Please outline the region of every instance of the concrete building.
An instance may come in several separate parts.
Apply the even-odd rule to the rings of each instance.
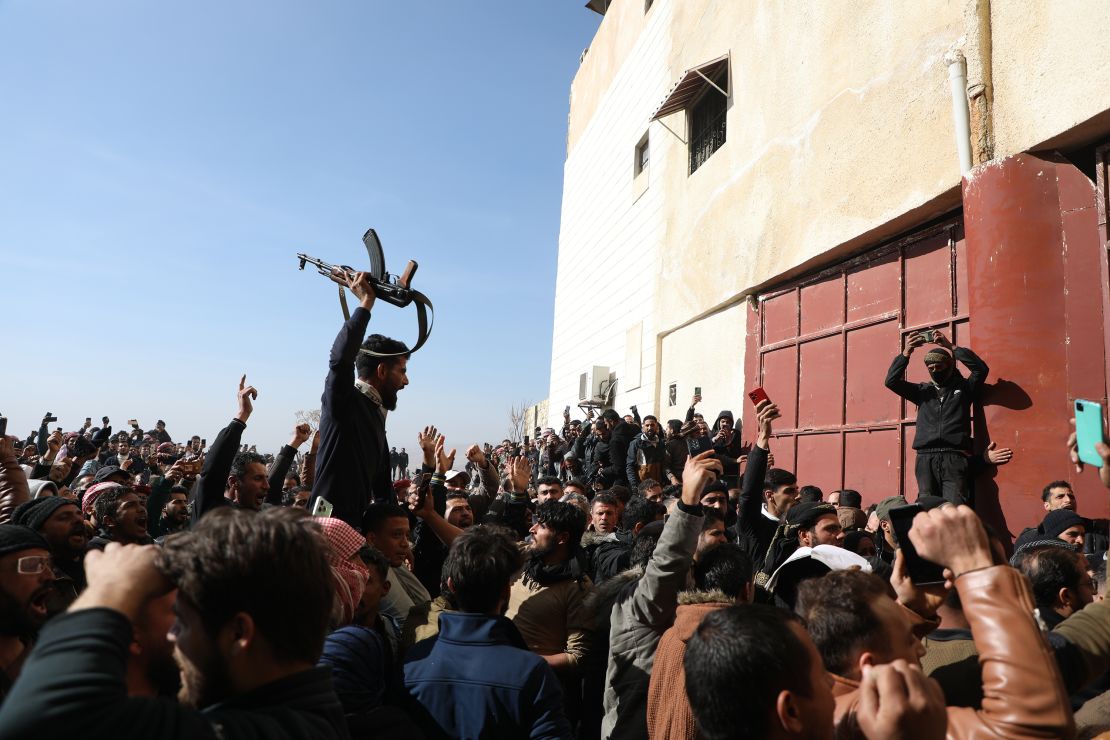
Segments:
[[[1104,145],[1110,144],[1110,18],[1097,0],[774,3],[727,0],[592,0],[601,24],[571,85],[548,409],[558,410],[600,396],[623,413],[633,404],[664,419],[682,417],[697,386],[707,416],[727,407],[752,422],[746,391],[761,384],[785,412],[772,447],[778,463],[824,489],[857,488],[869,502],[903,491],[913,500],[913,409],[883,388],[883,378],[906,333],[926,327],[946,329],[984,358],[993,371],[976,422],[977,449],[991,440],[1015,450],[1015,460],[976,482],[976,508],[1014,533],[1041,518],[1040,490],[1050,479],[1072,479],[1086,516],[1108,516],[1107,498],[1092,472],[1077,475],[1067,463],[1063,446],[1075,398],[1107,402],[1108,291]],[[924,378],[917,354],[910,368]]]

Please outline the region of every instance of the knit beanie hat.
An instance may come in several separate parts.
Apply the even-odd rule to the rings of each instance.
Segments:
[[[28,501],[16,507],[11,518],[11,523],[23,526],[38,531],[49,518],[60,508],[67,505],[77,505],[74,501],[56,496],[48,496]]]
[[[945,350],[940,348],[935,348],[928,351],[924,357],[924,363],[937,362],[941,362],[951,360],[952,356]]]
[[[49,545],[42,536],[26,527],[12,524],[0,525],[0,556],[30,549],[41,549],[49,551]]]
[[[1056,538],[1063,532],[1073,526],[1082,526],[1086,529],[1088,521],[1073,511],[1066,509],[1058,509],[1048,513],[1045,517],[1040,528],[1044,535],[1050,538]]]

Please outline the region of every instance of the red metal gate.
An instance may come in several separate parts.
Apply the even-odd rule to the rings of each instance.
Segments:
[[[780,408],[784,417],[777,422],[772,447],[778,465],[794,470],[801,484],[819,485],[826,492],[847,487],[861,491],[866,504],[900,493],[916,498],[912,459],[915,407],[884,388],[885,373],[908,333],[928,328],[941,328],[957,344],[971,345],[965,246],[961,218],[955,218],[758,297],[758,309],[749,317],[747,377],[760,383]],[[927,379],[919,350],[906,375],[913,382]],[[751,404],[745,406],[747,437],[754,433]]]

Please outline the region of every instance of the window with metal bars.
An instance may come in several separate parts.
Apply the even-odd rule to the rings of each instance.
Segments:
[[[718,149],[726,142],[727,98],[711,86],[707,85],[701,98],[690,110],[690,156],[689,173],[694,173]],[[713,78],[714,83],[723,89],[727,89],[727,71]]]

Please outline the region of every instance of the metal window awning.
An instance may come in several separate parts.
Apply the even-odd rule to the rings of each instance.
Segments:
[[[712,81],[720,72],[728,67],[729,58],[727,54],[709,62],[687,70],[669,92],[649,120],[653,121],[659,118],[686,108],[702,91],[706,86],[710,86],[727,97],[727,90],[722,89]]]

